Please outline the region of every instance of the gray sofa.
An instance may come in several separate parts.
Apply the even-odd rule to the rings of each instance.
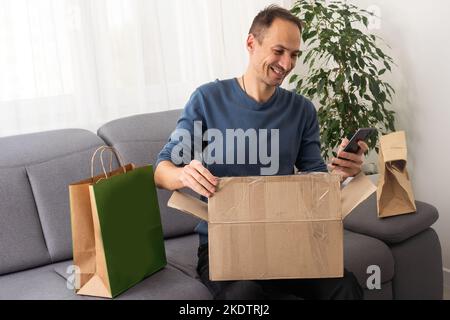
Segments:
[[[173,129],[180,114],[180,110],[138,115],[112,121],[99,128],[97,134],[81,129],[68,129],[0,138],[0,299],[92,299],[96,298],[78,296],[66,287],[67,269],[72,263],[72,256],[68,184],[89,177],[90,156],[98,146],[108,144],[118,149],[127,163],[132,162],[138,165],[152,164]],[[442,299],[443,289],[441,250],[439,240],[434,230],[430,227],[438,218],[438,211],[431,205],[417,201],[417,213],[379,220],[376,216],[376,204],[374,194],[353,211],[345,220],[345,267],[354,273],[365,290],[365,299]],[[198,238],[193,229],[199,220],[166,207],[170,192],[158,190],[168,264],[164,269],[149,277],[121,295],[116,299],[211,299],[211,295],[199,280],[195,269]],[[366,268],[371,265],[378,265],[381,271],[381,289],[368,290],[366,282],[369,275]]]

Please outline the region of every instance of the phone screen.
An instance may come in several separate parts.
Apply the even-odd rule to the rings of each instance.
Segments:
[[[346,147],[345,147],[343,151],[351,153],[357,153],[359,149],[359,147],[358,142],[362,140],[363,141],[367,141],[370,135],[377,131],[376,129],[372,128],[361,128],[356,132],[350,140]]]

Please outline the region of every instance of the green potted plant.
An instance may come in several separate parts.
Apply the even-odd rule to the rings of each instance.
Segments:
[[[303,44],[299,59],[307,68],[306,76],[292,75],[289,82],[294,84],[297,92],[309,98],[318,101],[318,119],[320,126],[322,149],[322,155],[326,160],[333,154],[344,136],[349,137],[359,128],[368,127],[375,127],[383,134],[394,130],[394,111],[385,108],[391,101],[394,90],[390,84],[382,80],[384,74],[391,71],[393,59],[382,51],[379,45],[381,38],[369,32],[368,27],[372,13],[358,8],[344,0],[328,1],[320,0],[297,0],[290,11],[299,17],[304,23],[302,38]],[[374,149],[378,152],[376,135],[368,141],[369,151]]]

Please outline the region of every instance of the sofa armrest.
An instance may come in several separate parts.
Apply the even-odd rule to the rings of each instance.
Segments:
[[[416,201],[416,205],[417,211],[414,213],[384,218],[380,219],[377,215],[376,192],[354,209],[344,220],[344,228],[348,230],[373,237],[388,243],[399,243],[421,232],[431,226],[438,218],[438,212],[436,208],[429,204],[420,201]]]

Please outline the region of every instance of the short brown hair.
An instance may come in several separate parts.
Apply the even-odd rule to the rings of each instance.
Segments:
[[[277,5],[272,4],[267,7],[259,12],[255,17],[248,33],[253,35],[261,44],[264,37],[265,31],[272,25],[273,21],[277,18],[284,20],[289,21],[295,24],[299,29],[301,34],[303,25],[302,21],[288,10]]]

